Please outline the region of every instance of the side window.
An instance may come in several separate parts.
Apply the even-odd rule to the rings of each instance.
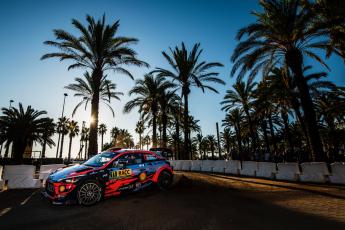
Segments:
[[[145,154],[144,157],[145,162],[149,162],[156,161],[158,158],[155,156],[151,154]]]
[[[122,165],[124,164],[130,166],[128,165],[132,165],[141,164],[143,162],[143,158],[142,154],[132,153],[128,154],[126,154],[120,157],[116,160],[114,161],[113,166],[114,167],[118,167],[119,164]]]

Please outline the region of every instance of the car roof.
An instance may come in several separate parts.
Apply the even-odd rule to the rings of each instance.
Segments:
[[[136,149],[121,149],[113,152],[120,153],[144,153],[151,154],[155,154],[154,152],[146,150]]]

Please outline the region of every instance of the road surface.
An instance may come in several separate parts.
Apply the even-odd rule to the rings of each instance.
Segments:
[[[170,190],[164,192],[153,189],[129,195],[108,199],[92,207],[68,206],[52,206],[41,197],[38,190],[13,190],[0,193],[0,229],[59,229],[83,230],[92,229],[127,229],[132,230],[179,229],[186,229],[211,230],[216,229],[239,230],[253,229],[296,230],[301,229],[326,230],[345,229],[345,188],[338,186],[306,185],[265,180],[193,173],[177,173],[178,180]]]

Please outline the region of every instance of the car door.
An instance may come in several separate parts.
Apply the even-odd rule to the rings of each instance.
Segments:
[[[121,156],[114,161],[109,169],[109,182],[112,186],[113,190],[119,191],[128,190],[132,190],[141,186],[137,183],[139,179],[141,172],[145,171],[142,154],[134,153],[129,153]]]
[[[144,161],[145,167],[147,171],[148,175],[152,175],[162,166],[162,162],[158,157],[153,154],[147,153],[145,153],[144,156]]]

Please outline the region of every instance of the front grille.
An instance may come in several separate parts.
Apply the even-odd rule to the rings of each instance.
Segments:
[[[48,194],[53,196],[55,192],[54,186],[51,182],[47,182],[46,185],[46,191]]]

